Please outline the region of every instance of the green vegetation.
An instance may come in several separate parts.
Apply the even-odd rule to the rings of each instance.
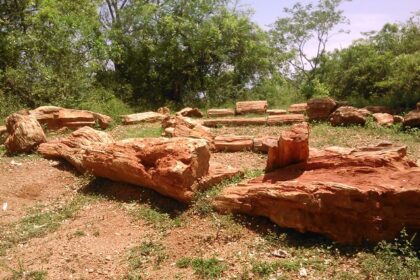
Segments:
[[[255,99],[267,99],[272,107],[283,107],[313,96],[328,95],[359,105],[370,103],[383,104],[404,109],[412,108],[419,99],[419,23],[417,15],[403,24],[387,24],[378,32],[371,33],[348,48],[328,53],[326,47],[334,26],[348,22],[339,7],[344,0],[319,0],[317,4],[302,4],[298,2],[292,7],[284,9],[284,17],[276,19],[270,30],[265,31],[251,21],[251,13],[234,0],[206,0],[200,1],[168,0],[162,1],[66,0],[60,1],[44,0],[34,1],[19,0],[0,2],[0,118],[22,108],[32,108],[42,105],[54,105],[93,110],[115,117],[135,111],[155,109],[164,105],[176,109],[182,106],[216,107],[233,105],[236,100]],[[307,45],[312,39],[319,43],[319,47],[313,57],[307,55]]]
[[[4,280],[19,280],[23,279],[32,280],[46,280],[47,278],[47,273],[46,271],[38,270],[33,271],[29,270],[27,270],[23,267],[21,263],[20,263],[18,269],[14,269],[9,267],[5,267],[11,271],[12,275],[9,277],[4,278]],[[2,266],[1,262],[0,264],[0,268]]]
[[[176,262],[176,266],[180,268],[185,268],[190,267],[194,270],[195,274],[196,274],[205,279],[219,279],[224,271],[227,269],[226,265],[221,261],[216,258],[205,259],[201,258],[194,259],[186,257],[183,257]]]
[[[164,246],[159,243],[151,241],[146,241],[137,246],[132,248],[129,253],[128,258],[129,263],[130,271],[126,277],[126,279],[142,279],[142,275],[144,275],[144,270],[147,264],[152,263],[156,270],[160,265],[167,257]]]

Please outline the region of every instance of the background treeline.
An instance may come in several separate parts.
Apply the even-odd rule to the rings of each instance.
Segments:
[[[327,95],[359,105],[370,103],[380,104],[406,109],[414,106],[420,98],[420,37],[418,16],[403,24],[388,24],[379,32],[371,33],[347,48],[329,53],[325,49],[333,27],[346,21],[338,7],[342,0],[322,0],[316,5],[296,5],[285,10],[286,16],[277,20],[267,32],[250,20],[250,13],[239,5],[239,1],[221,0],[33,0],[2,0],[0,4],[0,117],[23,108],[32,108],[42,105],[54,105],[94,110],[112,115],[155,108],[166,105],[175,109],[185,105],[202,107],[227,105],[241,99],[268,99],[272,106],[282,106],[317,95]],[[312,39],[319,44],[315,54],[308,58],[304,50]]]

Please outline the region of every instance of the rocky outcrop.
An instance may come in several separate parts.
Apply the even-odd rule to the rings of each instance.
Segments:
[[[270,146],[268,150],[268,156],[266,170],[270,171],[287,166],[288,165],[306,161],[309,156],[309,127],[307,123],[302,123],[293,125],[290,129],[282,131],[279,139],[278,140],[277,145]]]
[[[267,121],[267,125],[285,125],[289,124],[300,123],[305,121],[305,116],[302,114],[285,114],[283,115],[272,115],[268,116]]]
[[[232,109],[209,109],[207,112],[207,116],[210,117],[220,117],[233,116],[235,115],[235,111]]]
[[[420,127],[420,110],[413,110],[404,116],[403,126],[406,127],[414,128],[416,127]]]
[[[158,107],[157,113],[164,115],[170,115],[170,111],[171,112],[169,108],[165,107],[160,107],[159,109]]]
[[[214,138],[214,142],[215,150],[222,152],[235,152],[248,150],[252,150],[253,148],[253,141],[252,137],[246,136],[228,135],[225,135],[221,136],[217,136]]]
[[[258,114],[265,114],[267,110],[268,106],[268,105],[267,101],[241,101],[236,103],[236,114],[247,114],[251,113]]]
[[[193,108],[187,107],[176,113],[176,115],[187,117],[190,117],[201,118],[205,115],[197,108]]]
[[[268,115],[282,115],[287,114],[287,110],[279,109],[268,109],[267,112]]]
[[[169,137],[186,137],[206,139],[212,147],[213,138],[215,137],[211,133],[209,128],[202,125],[196,121],[187,117],[177,116],[172,117],[167,117],[162,123],[162,127],[164,130],[164,136]]]
[[[122,116],[122,123],[125,125],[130,125],[142,123],[151,123],[160,122],[166,118],[167,117],[166,115],[150,111],[151,112],[146,112],[133,114],[127,115]]]
[[[12,114],[6,118],[6,127],[8,136],[5,141],[5,146],[8,154],[13,154],[26,153],[34,151],[40,144],[46,142],[46,137],[42,128],[38,121],[32,116],[26,115],[16,114]]]
[[[42,106],[32,110],[28,111],[29,115],[35,117],[41,125],[45,126],[51,130],[58,130],[64,128],[68,128],[74,130],[86,126],[92,126],[90,127],[98,126],[104,129],[108,128],[112,121],[110,117],[105,115],[89,111],[83,110],[69,109],[60,107],[52,106]]]
[[[376,123],[383,126],[390,126],[394,124],[394,116],[390,114],[386,113],[375,113],[372,115]]]
[[[49,141],[40,145],[38,149],[38,153],[47,158],[63,158],[73,165],[78,171],[84,173],[86,169],[83,162],[83,158],[86,150],[97,148],[114,142],[113,138],[108,133],[96,130],[89,127],[83,127],[73,132],[68,136],[63,138]]]
[[[342,125],[364,125],[366,122],[366,118],[363,114],[363,113],[359,111],[359,109],[349,106],[342,106],[344,107],[340,107],[336,110],[330,115],[330,120],[331,124],[335,126]]]
[[[308,103],[307,114],[310,121],[324,121],[328,120],[331,113],[338,107],[337,103],[334,99],[330,98],[313,98],[315,99],[311,99]]]
[[[306,103],[300,103],[296,104],[293,104],[289,106],[287,111],[290,113],[295,114],[302,114],[306,113],[307,107],[308,109],[308,104]]]
[[[212,204],[217,210],[224,213],[245,213],[256,216],[265,216],[280,226],[295,229],[301,232],[313,232],[323,234],[340,243],[360,244],[365,241],[376,242],[383,240],[391,240],[398,235],[404,227],[410,232],[418,232],[420,228],[420,168],[405,157],[406,147],[397,147],[387,144],[359,149],[345,149],[333,148],[310,157],[307,162],[300,163],[282,168],[238,186],[225,188]]]
[[[203,125],[209,127],[216,127],[220,125],[227,126],[238,126],[259,125],[264,125],[268,122],[266,117],[259,117],[257,118],[221,118],[207,119],[203,120]]]

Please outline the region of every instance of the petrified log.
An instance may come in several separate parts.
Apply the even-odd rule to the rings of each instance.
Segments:
[[[290,129],[282,131],[279,139],[276,146],[269,146],[267,163],[266,170],[271,171],[295,163],[304,162],[308,159],[309,155],[309,127],[307,123],[302,123],[293,125]]]
[[[288,112],[294,114],[302,114],[306,112],[308,105],[307,103],[296,103],[298,104],[293,104],[288,107]]]
[[[331,124],[335,126],[340,125],[364,125],[366,122],[366,117],[357,108],[350,106],[342,106],[344,107],[340,107],[336,110],[330,115],[330,120]]]
[[[236,114],[246,114],[250,113],[261,114],[265,114],[267,110],[268,106],[268,105],[267,101],[241,101],[236,103]]]
[[[105,115],[89,111],[83,110],[69,109],[60,107],[52,106],[42,106],[30,111],[29,110],[29,114],[35,117],[41,125],[45,125],[48,129],[53,130],[58,130],[64,128],[68,128],[74,130],[80,128],[84,126],[94,126],[99,125],[102,129],[106,129],[112,121],[110,117]]]
[[[197,108],[193,108],[187,107],[176,113],[176,115],[187,117],[192,117],[201,118],[205,115]]]
[[[225,180],[229,179],[233,177],[241,177],[244,175],[243,172],[229,165],[221,164],[217,162],[210,160],[209,170],[208,174],[198,180],[197,185],[198,190],[204,190],[209,188],[220,183]]]
[[[414,110],[412,111],[411,111],[407,114],[404,117],[403,126],[405,127],[409,127],[413,128],[416,127],[420,127],[420,110]]]
[[[260,117],[258,118],[219,118],[209,119],[203,120],[203,125],[209,127],[216,127],[220,125],[231,126],[238,126],[259,125],[264,125],[268,122],[266,117]]]
[[[218,117],[233,116],[235,115],[235,111],[232,109],[209,109],[207,112],[207,116],[210,117]]]
[[[310,121],[323,121],[328,120],[328,119],[330,115],[338,106],[337,102],[334,99],[330,98],[314,98],[309,101],[308,104],[307,114]]]
[[[404,117],[403,117],[399,115],[393,115],[393,119],[394,123],[403,123],[404,121]]]
[[[165,119],[162,123],[162,127],[164,128],[164,136],[171,137],[186,137],[206,139],[211,146],[214,137],[211,132],[209,128],[202,125],[196,121],[187,117],[177,116],[173,117],[169,117]]]
[[[268,115],[282,115],[287,114],[287,111],[282,109],[268,109],[267,112]]]
[[[253,151],[258,152],[264,153],[268,153],[270,147],[273,147],[278,145],[278,137],[270,136],[265,136],[267,137],[262,137],[254,138],[253,141]]]
[[[325,151],[317,156],[311,157],[307,162],[286,167],[252,180],[247,183],[224,189],[221,195],[215,199],[213,204],[216,209],[224,213],[235,212],[267,217],[280,226],[296,229],[301,232],[313,232],[323,234],[340,243],[348,243],[359,244],[364,241],[377,242],[384,240],[392,240],[404,228],[411,232],[418,232],[420,228],[420,168],[405,158],[406,147],[394,147],[387,144],[348,151],[343,154]]]
[[[222,136],[216,136],[214,139],[214,144],[215,148],[217,151],[226,152],[234,152],[248,150],[252,150],[253,148],[253,141],[252,137],[246,136],[228,135],[224,135]]]
[[[183,202],[189,202],[199,187],[200,179],[209,175],[209,164],[210,154],[207,141],[203,139],[181,138],[153,138],[131,139],[115,142],[108,136],[92,129],[86,127],[76,131],[66,138],[41,145],[38,150],[44,156],[50,158],[65,158],[81,172],[89,172],[95,176],[107,178],[111,180],[125,182],[144,187],[150,188],[160,193],[171,197]]]
[[[108,133],[96,130],[90,127],[83,127],[73,132],[66,137],[59,139],[49,141],[40,145],[37,152],[47,158],[63,158],[73,165],[78,171],[82,173],[86,171],[86,169],[83,163],[83,158],[86,150],[103,145],[114,143],[113,138]]]
[[[302,114],[287,114],[283,115],[274,115],[268,116],[267,120],[267,124],[270,125],[284,125],[289,124],[300,123],[305,121],[305,116]]]
[[[394,123],[394,119],[393,115],[386,113],[375,113],[371,116],[373,116],[377,124],[384,126],[390,126]]]
[[[159,122],[165,119],[166,115],[149,111],[151,112],[146,112],[133,114],[127,115],[122,116],[122,123],[125,125],[129,125],[143,123],[150,123]]]
[[[34,151],[41,143],[46,142],[46,137],[42,128],[38,121],[32,116],[26,115],[16,114],[12,114],[6,118],[6,127],[8,135],[5,141],[5,146],[8,153],[11,154],[25,153]]]

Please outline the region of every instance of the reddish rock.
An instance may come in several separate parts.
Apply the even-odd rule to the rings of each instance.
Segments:
[[[287,111],[290,113],[295,114],[302,114],[306,113],[307,107],[308,109],[308,104],[306,103],[300,103],[296,104],[293,104],[289,106]]]
[[[252,137],[246,136],[226,135],[222,135],[224,136],[216,136],[214,140],[214,145],[216,150],[222,152],[235,152],[247,150],[252,150],[253,148],[253,141]]]
[[[279,109],[269,109],[268,111],[267,109],[267,114],[270,115],[282,115],[287,114],[287,110]]]
[[[267,125],[284,125],[289,124],[300,123],[305,121],[305,116],[302,114],[286,114],[284,115],[272,115],[268,116],[267,121]]]
[[[187,117],[190,117],[201,118],[205,115],[197,108],[193,108],[187,107],[176,113],[176,115]]]
[[[77,170],[83,173],[86,169],[83,164],[83,157],[86,150],[100,147],[102,145],[107,145],[114,142],[113,138],[108,133],[96,130],[90,127],[83,127],[73,132],[66,137],[59,139],[49,141],[40,145],[38,149],[38,153],[47,158],[63,158],[73,165]]]
[[[236,103],[236,114],[247,114],[251,113],[258,114],[265,114],[267,110],[268,106],[268,105],[267,101],[242,101]]]
[[[395,147],[385,144],[375,147],[371,147],[341,152],[322,152],[305,162],[286,167],[234,187],[225,188],[219,197],[214,200],[213,205],[219,211],[225,213],[245,213],[256,216],[266,216],[280,226],[295,229],[301,232],[313,232],[323,234],[340,243],[360,244],[365,241],[374,242],[385,240],[391,240],[399,235],[400,231],[405,228],[410,232],[419,232],[420,228],[420,168],[405,157],[406,147]]]
[[[409,127],[413,128],[416,127],[420,127],[420,111],[418,110],[413,110],[404,116],[403,126],[405,127]]]
[[[265,137],[254,138],[253,141],[253,151],[258,152],[264,153],[268,153],[270,147],[272,147],[277,146],[278,142],[278,138],[273,136],[267,136]]]
[[[391,109],[391,108],[384,106],[367,106],[363,109],[365,109],[369,111],[373,114],[377,113],[381,113],[394,114],[394,110]]]
[[[166,107],[160,107],[157,111],[157,113],[164,115],[170,115],[170,109]]]
[[[165,119],[166,115],[149,111],[151,112],[146,112],[133,114],[127,115],[122,116],[122,123],[125,125],[129,125],[143,123],[152,123],[159,122]]]
[[[385,126],[389,126],[393,125],[394,121],[394,119],[393,115],[386,113],[375,113],[371,116],[373,116],[377,124]]]
[[[25,153],[34,151],[41,143],[46,142],[46,137],[42,128],[38,121],[32,116],[16,114],[12,114],[6,118],[6,127],[8,136],[5,141],[5,146],[8,153],[11,154]]]
[[[232,109],[209,109],[207,112],[207,116],[210,117],[218,117],[233,116],[235,115],[235,111]]]
[[[220,183],[228,179],[235,177],[243,177],[243,172],[229,165],[226,165],[215,162],[210,160],[209,171],[207,175],[201,178],[197,184],[198,185],[198,189],[203,190],[207,189]]]
[[[42,106],[28,112],[28,114],[36,118],[40,124],[46,127],[51,130],[58,130],[64,128],[68,128],[74,130],[80,128],[84,126],[94,126],[99,125],[102,129],[106,129],[111,124],[112,120],[109,116],[89,111],[83,110],[69,109],[60,107],[52,106]]]
[[[337,102],[334,99],[330,98],[314,98],[309,101],[308,104],[307,114],[310,121],[323,121],[328,120],[330,115],[338,106]]]
[[[269,146],[267,163],[266,170],[271,171],[288,165],[306,161],[309,156],[309,127],[307,123],[302,123],[293,125],[290,129],[282,131],[279,139],[276,146]]]
[[[144,187],[150,188],[160,193],[184,202],[190,202],[199,185],[200,179],[209,174],[209,164],[210,154],[206,140],[186,138],[151,138],[131,139],[115,142],[110,139],[104,141],[104,136],[84,128],[73,133],[69,137],[42,145],[39,149],[40,153],[49,158],[65,158],[81,172],[88,172],[96,176],[106,178],[115,181],[125,182]]]
[[[216,127],[220,125],[229,126],[238,126],[259,125],[263,125],[267,124],[267,118],[265,117],[260,117],[258,118],[221,118],[207,119],[203,120],[203,125],[209,127]]]
[[[211,146],[214,138],[208,127],[203,126],[198,122],[187,117],[176,116],[174,117],[169,117],[165,119],[162,123],[162,127],[164,128],[164,136],[171,137],[184,137],[199,138],[206,139]]]
[[[349,106],[342,106],[344,107],[340,107],[336,110],[330,115],[330,121],[332,125],[364,125],[366,122],[366,118],[359,110],[359,109]]]

